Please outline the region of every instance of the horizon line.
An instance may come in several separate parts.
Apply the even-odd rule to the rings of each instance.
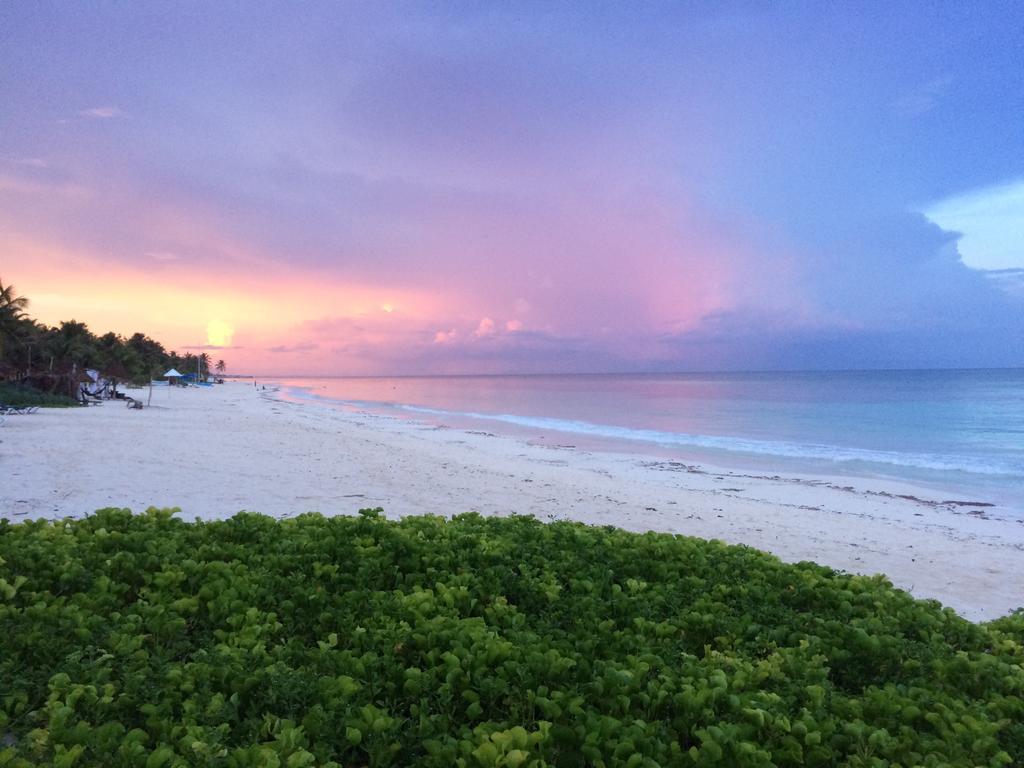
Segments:
[[[660,371],[643,370],[629,371],[557,372],[452,373],[346,374],[270,373],[225,373],[220,375],[225,378],[257,378],[272,379],[295,378],[311,379],[324,378],[362,379],[401,378],[482,378],[527,377],[588,376],[664,376],[748,374],[807,373],[878,373],[1007,371],[1024,371],[1024,366],[989,366],[967,367],[956,367],[828,368],[727,369]]]

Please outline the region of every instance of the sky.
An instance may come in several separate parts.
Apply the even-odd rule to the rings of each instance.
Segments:
[[[1024,5],[1018,2],[698,3],[336,3],[52,3],[17,1],[0,4],[0,279],[31,299],[31,315],[51,325],[73,317],[99,332],[146,333],[180,351],[204,347],[238,373],[352,375],[1024,366]]]

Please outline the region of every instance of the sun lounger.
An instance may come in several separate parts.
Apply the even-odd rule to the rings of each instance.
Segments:
[[[37,412],[40,408],[29,406],[20,407],[0,405],[0,415],[8,416],[13,415],[28,415]]]

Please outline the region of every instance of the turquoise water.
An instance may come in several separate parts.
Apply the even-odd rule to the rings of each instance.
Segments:
[[[540,442],[648,452],[734,466],[768,468],[774,471],[886,476],[971,495],[985,494],[1016,507],[1024,505],[1024,370],[974,370],[966,371],[904,371],[687,374],[352,378],[289,379],[282,382],[286,395],[439,424],[511,434]]]

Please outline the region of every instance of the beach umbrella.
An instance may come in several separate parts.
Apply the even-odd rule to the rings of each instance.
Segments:
[[[169,380],[169,384],[174,384],[176,380],[180,380],[183,375],[174,368],[170,368],[164,375],[164,378],[167,378]],[[151,384],[150,395],[151,400],[152,388],[152,382]],[[168,389],[168,397],[170,394],[170,386]]]
[[[112,388],[112,393],[116,398],[117,392],[116,388],[119,381],[126,381],[129,377],[129,373],[123,364],[115,360],[102,372],[102,376],[110,381]]]
[[[123,364],[115,360],[106,368],[102,371],[102,375],[106,378],[118,381],[126,381],[129,377],[129,373]]]
[[[73,392],[76,399],[80,400],[84,400],[83,391],[83,385],[86,387],[94,382],[93,378],[84,370],[73,370],[70,376],[72,382]]]

